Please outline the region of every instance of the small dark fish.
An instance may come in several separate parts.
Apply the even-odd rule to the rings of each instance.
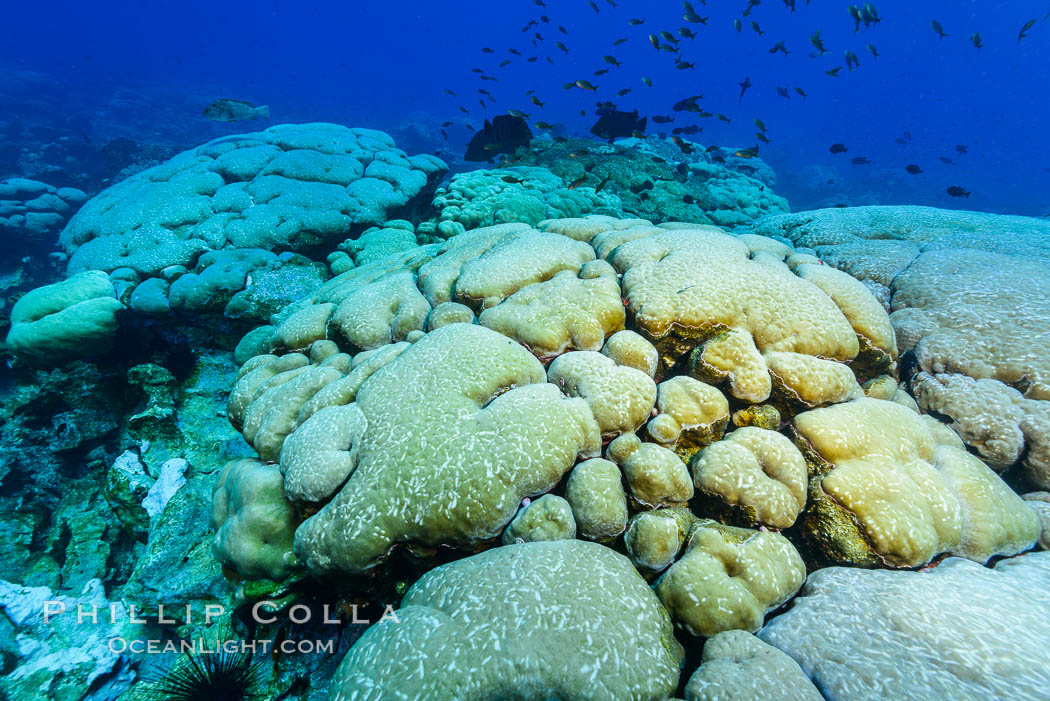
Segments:
[[[643,83],[649,87],[653,87],[653,83],[651,79],[645,76],[644,75],[641,79]]]
[[[494,53],[494,49],[488,47],[484,47],[481,49],[483,53],[487,53],[490,54]]]
[[[619,46],[628,41],[628,37],[622,37],[617,39],[613,42],[613,46]]]
[[[840,66],[829,70],[825,70],[825,74],[831,77],[837,77],[842,67]]]
[[[948,35],[944,32],[942,27],[940,23],[936,20],[931,20],[930,23],[931,28],[938,34],[939,38],[943,39]]]
[[[560,32],[565,35],[568,35],[568,30],[563,26],[560,25],[557,27]]]
[[[511,184],[521,184],[525,182],[524,180],[511,176],[505,176],[500,179],[504,182]]]
[[[983,43],[982,38],[979,32],[975,32],[970,38],[971,42],[975,48],[979,49],[983,48]]]
[[[781,40],[776,42],[773,47],[768,50],[768,53],[773,54],[779,52],[786,56],[789,55],[789,51],[786,48],[785,41]]]
[[[507,50],[509,51],[508,52],[516,56],[521,56],[521,52],[515,49],[511,48]]]
[[[779,85],[776,89],[777,94],[785,98],[790,99],[790,94],[787,88]]]
[[[586,80],[575,80],[575,86],[585,90],[596,91],[598,85],[595,85]]]
[[[469,114],[469,110],[462,106],[460,106],[458,107],[461,112],[465,114]]]
[[[865,3],[862,9],[867,21],[869,21],[873,24],[881,23],[882,19],[878,15],[875,7],[870,3]]]
[[[1018,38],[1018,44],[1026,36],[1028,31],[1035,25],[1036,19],[1034,18],[1028,21],[1022,28],[1019,33]]]
[[[752,20],[750,23],[751,28],[760,36],[764,35],[765,33],[759,26],[756,21]]]
[[[658,51],[660,51],[660,44],[658,38],[655,34],[650,33],[648,36],[648,40],[652,47]]]
[[[607,56],[603,56],[603,61],[608,64],[614,66],[618,68],[623,64],[614,57],[610,55],[605,55]]]
[[[745,159],[750,159],[758,156],[759,151],[759,147],[756,145],[747,149],[742,149],[735,152],[734,155],[737,157]]]
[[[674,37],[671,33],[665,30],[660,30],[659,34],[660,37],[673,44],[677,44],[679,40]]]
[[[794,89],[796,93],[800,95],[805,100],[808,96],[806,92],[800,87],[795,87]]]
[[[673,130],[673,133],[676,133],[688,135],[694,135],[701,131],[700,127],[696,125],[689,125],[685,127],[680,127]]]
[[[742,100],[747,90],[752,87],[749,77],[750,76],[746,76],[744,81],[738,84],[741,89],[739,96],[738,102],[742,102]]]
[[[897,137],[894,142],[899,145],[906,145],[908,142],[905,138],[901,137]]]
[[[543,109],[545,105],[546,104],[541,101],[535,96],[533,95],[530,99],[531,103],[535,105],[542,109]]]
[[[595,194],[601,191],[609,181],[611,179],[611,175],[607,175],[595,188]]]
[[[530,63],[536,62],[538,59],[538,57],[534,57],[536,56],[527,58],[527,62]],[[548,56],[548,60],[550,60],[549,58]]]
[[[859,66],[859,59],[855,53],[849,50],[846,50],[844,55],[845,57],[846,65],[849,71],[855,70],[853,69]]]
[[[554,125],[551,124],[544,121],[537,121],[533,123],[535,127],[540,129],[549,130],[554,128]]]
[[[643,24],[646,20],[643,18],[633,18],[628,20],[628,24],[632,26],[637,26]]]
[[[742,24],[740,19],[736,18],[735,20],[734,18],[734,27],[738,33],[742,31]]]
[[[947,165],[952,165],[952,166],[956,165],[955,161],[948,157],[942,156],[938,158],[941,162]]]
[[[690,62],[676,61],[676,68],[680,70],[691,69],[695,69],[695,64]]]
[[[549,18],[545,15],[541,15],[540,19],[543,23],[547,24],[551,23],[550,22]]]
[[[586,156],[590,154],[590,151],[586,149],[576,149],[569,152],[568,155],[571,158],[578,158]]]
[[[669,116],[658,115],[651,118],[654,123],[663,124],[669,123],[673,121],[673,118]]]
[[[566,54],[570,53],[566,46],[561,42],[556,40],[555,45],[556,47],[561,50]]]
[[[499,65],[500,68],[505,67],[508,65],[512,64],[512,60],[503,60]]]
[[[968,198],[972,193],[959,186],[951,186],[946,189],[947,194],[953,197],[964,197]]]
[[[719,113],[715,115],[717,119],[726,123],[730,123],[731,119],[727,116],[723,114]]]
[[[567,187],[568,190],[573,190],[578,188],[584,184],[588,176],[584,175],[570,183]]]
[[[480,68],[476,67],[475,67],[471,69],[471,72],[477,74],[483,74],[484,70]]]
[[[600,69],[593,72],[593,76],[597,77],[608,73],[608,69]]]
[[[870,164],[870,160],[867,157],[861,156],[851,159],[851,163],[855,165],[865,165]]]
[[[594,10],[596,14],[600,12],[599,8],[596,3],[592,0],[590,0],[588,4]]]
[[[651,180],[647,179],[641,183],[629,186],[629,190],[634,194],[637,194],[653,189],[653,184]]]
[[[818,29],[811,35],[809,40],[812,45],[819,51],[818,55],[822,55],[829,52],[825,48],[822,41],[820,34],[820,30]]]
[[[440,133],[442,134],[444,140],[447,141],[448,139],[448,135],[445,129],[440,129]]]
[[[919,174],[923,172],[921,168],[917,165],[913,164],[909,164],[905,169],[909,174],[915,175]]]
[[[756,117],[753,121],[756,127],[763,133],[767,131],[766,126],[762,120]]]
[[[695,204],[695,198],[691,195],[684,195],[683,198],[683,203],[688,204],[690,205]]]
[[[444,93],[449,95],[455,97],[457,96],[455,92],[450,89],[444,89]]]
[[[206,118],[213,121],[228,122],[247,120],[270,119],[270,111],[268,105],[256,106],[251,102],[229,99],[219,99],[214,101],[205,108],[202,114]]]
[[[772,143],[763,132],[756,132],[756,138],[766,144]]]
[[[867,51],[876,59],[880,56],[877,49],[873,44],[869,43],[866,46]]]
[[[689,171],[689,166],[684,163],[678,163],[675,167],[676,172],[680,175],[686,175]]]
[[[694,149],[691,145],[687,143],[677,135],[673,135],[671,139],[673,143],[681,149],[683,153],[688,154],[692,153]]]
[[[844,144],[840,143],[835,143],[829,147],[829,151],[833,154],[845,153],[849,150]]]
[[[854,19],[855,23],[855,28],[854,33],[859,32],[860,26],[862,19],[860,8],[854,5],[850,5],[847,9],[850,16]]]
[[[742,13],[743,17],[749,16],[754,7],[760,4],[761,0],[748,0],[747,5]]]
[[[963,154],[967,154],[968,152],[968,147],[965,145],[960,144],[955,146],[955,149],[958,153]]]
[[[695,40],[697,35],[686,27],[678,28],[678,35],[682,36],[691,40]]]
[[[625,96],[631,92],[631,88],[625,88],[618,91],[617,95],[621,97]]]
[[[447,121],[441,124],[442,128],[446,128],[452,125],[454,123],[451,121]]]

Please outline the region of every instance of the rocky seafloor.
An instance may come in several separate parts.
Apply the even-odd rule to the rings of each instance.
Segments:
[[[6,362],[0,374],[0,698],[40,699],[1040,699],[1050,690],[1050,342],[1050,223],[1036,219],[916,207],[854,207],[790,213],[771,169],[758,159],[717,158],[697,143],[689,155],[659,139],[540,141],[502,166],[449,175],[441,159],[402,152],[386,133],[327,124],[288,125],[209,142],[131,175],[94,196],[24,178],[0,183],[0,317]]]

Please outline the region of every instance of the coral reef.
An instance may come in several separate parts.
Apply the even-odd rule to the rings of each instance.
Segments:
[[[652,137],[645,139],[629,138],[606,145],[592,140],[534,141],[530,150],[511,159],[515,170],[523,166],[543,167],[568,184],[584,178],[588,188],[604,184],[600,194],[619,198],[619,214],[639,217],[656,222],[679,221],[732,227],[745,225],[762,216],[789,211],[787,201],[772,191],[775,176],[769,166],[757,158],[747,160],[706,151],[702,145],[684,142],[690,149],[689,154],[664,139]],[[608,213],[595,209],[596,214]]]
[[[361,230],[411,210],[446,169],[442,161],[430,156],[405,156],[383,132],[320,123],[303,125],[278,125],[261,132],[221,138],[180,154],[163,165],[138,173],[99,194],[80,210],[62,233],[60,243],[70,257],[69,271],[98,270],[109,272],[125,266],[150,277],[173,265],[191,265],[203,251],[227,248],[304,249],[341,240],[355,228]]]
[[[1021,462],[1027,479],[1040,488],[1050,488],[1050,362],[1045,352],[1050,314],[1050,224],[1040,219],[918,207],[860,207],[771,216],[754,223],[754,233],[782,237],[812,250],[825,261],[865,282],[890,311],[901,352],[908,354],[911,388],[921,408],[952,419],[952,428],[991,466],[1000,471]]]
[[[620,215],[620,201],[618,197],[595,189],[597,182],[587,186],[569,189],[570,182],[542,167],[517,166],[492,170],[475,170],[455,175],[448,186],[439,188],[433,202],[439,221],[456,223],[467,229],[519,221],[533,226],[546,219],[583,216],[590,213]]]

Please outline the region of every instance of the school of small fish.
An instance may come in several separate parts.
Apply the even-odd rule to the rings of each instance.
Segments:
[[[584,96],[614,94],[623,99],[637,86],[612,87],[618,77],[626,74],[616,48],[628,42],[645,41],[659,55],[667,55],[670,67],[693,76],[697,63],[687,59],[691,42],[703,42],[703,32],[716,31],[705,14],[708,0],[697,0],[698,8],[688,1],[682,2],[682,26],[671,29],[655,28],[646,16],[625,17],[626,34],[610,39],[610,53],[599,56],[601,65],[588,76],[566,75],[562,88]],[[704,130],[704,121],[713,118],[729,124],[733,118],[703,103],[703,93],[677,100],[669,114],[639,115],[637,110],[622,109],[610,99],[599,99],[593,112],[598,118],[590,133],[610,141],[627,136],[645,137],[646,124],[671,125],[670,134],[659,132],[688,154],[694,147],[680,135],[692,136]],[[543,60],[553,65],[564,58],[574,67],[581,64],[569,44],[573,32],[586,31],[579,21],[557,25],[547,13],[555,13],[545,0],[530,0],[538,13],[522,27],[524,49],[506,47],[507,56],[498,62],[496,71],[518,62],[533,63]],[[807,37],[812,50],[808,54],[827,78],[837,78],[862,69],[861,48],[839,47],[841,61],[835,61],[818,27]],[[732,20],[735,33],[743,33],[745,25],[760,38],[776,23],[776,2],[745,0],[740,15]],[[852,21],[853,34],[866,37],[885,21],[873,3],[848,4],[843,21]],[[724,149],[740,158],[757,158],[761,146],[773,143],[772,132],[760,118],[755,118],[755,145],[746,149]],[[491,139],[483,144],[483,131],[477,131],[471,143],[484,158],[513,154],[512,146]],[[759,79],[746,74],[737,84],[739,88],[736,110],[742,110],[750,90],[767,88]],[[807,98],[809,94],[801,85],[769,85],[782,99]],[[786,37],[768,41],[766,52],[774,57],[793,54],[792,41]],[[966,33],[943,25],[936,18],[928,21],[938,43]],[[535,120],[532,127],[552,133],[554,140],[567,140],[558,121]],[[595,16],[622,11],[615,0],[588,1]],[[477,100],[483,110],[489,110],[497,100],[485,87],[478,87]],[[1037,17],[1022,23],[1016,39],[1019,44],[1037,27]],[[481,81],[500,82],[493,70],[476,67],[472,71]],[[939,157],[945,166],[956,166],[956,158],[967,153],[966,145],[958,145],[955,154]],[[534,107],[543,110],[547,101],[533,89],[524,95]],[[865,41],[862,50],[875,62],[882,55],[874,42]],[[972,32],[967,43],[979,52],[986,44],[979,31]],[[530,114],[510,107],[503,113],[524,123],[533,118]],[[969,197],[971,193],[959,185],[945,188],[950,197]],[[912,177],[925,173],[919,164],[909,163],[902,169]],[[867,166],[874,162],[865,155],[851,156],[852,166]],[[781,0],[782,12],[795,13],[798,9],[796,0]],[[848,153],[847,144],[835,143],[828,150],[835,155]],[[898,146],[912,143],[910,133],[896,139]],[[471,115],[471,109],[460,101],[457,108],[465,115]],[[653,80],[648,76],[640,76],[643,86],[653,87]],[[442,134],[447,141],[451,121],[442,125]],[[492,47],[481,47],[482,54],[498,54]],[[676,82],[686,84],[697,79],[680,77]],[[549,42],[544,35],[556,32],[557,39]],[[445,88],[444,93],[458,99],[457,92]],[[581,107],[579,114],[586,117],[588,110]],[[631,5],[634,12],[646,5]],[[763,18],[766,30],[758,23]],[[1049,12],[1042,22],[1050,21]],[[723,112],[733,112],[730,105]]]

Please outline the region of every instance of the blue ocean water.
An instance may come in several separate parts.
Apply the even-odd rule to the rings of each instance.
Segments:
[[[1050,103],[1042,76],[1050,62],[1050,3],[1031,0],[883,0],[874,4],[881,22],[855,32],[846,2],[812,1],[761,0],[735,30],[733,22],[747,7],[745,0],[695,0],[694,7],[707,24],[684,22],[682,3],[567,0],[488,2],[222,2],[84,3],[62,0],[50,3],[10,3],[5,9],[5,38],[0,50],[0,120],[31,126],[41,142],[58,138],[98,145],[117,137],[184,148],[218,135],[251,130],[256,124],[217,124],[201,118],[202,108],[220,96],[270,105],[274,122],[329,121],[387,130],[408,150],[437,152],[452,161],[461,156],[472,127],[510,108],[585,135],[599,99],[645,115],[673,115],[673,124],[649,124],[650,133],[698,122],[704,130],[693,139],[705,144],[749,146],[756,142],[753,118],[764,120],[771,141],[760,154],[780,175],[779,189],[795,210],[830,204],[914,203],[1043,216],[1050,211],[1050,149],[1046,137]],[[705,110],[727,114],[731,124],[670,111],[674,101],[697,93]],[[675,34],[681,59],[696,66],[679,71],[670,52],[654,50],[646,37],[661,30]],[[0,176],[15,175],[11,150],[38,147],[38,143],[5,144],[0,157]],[[816,58],[809,37],[819,29],[828,54]],[[562,89],[565,82],[590,80],[598,90]],[[855,52],[861,64],[853,71],[845,69],[844,51]],[[496,99],[481,109],[477,88],[488,89]],[[948,186],[959,186],[973,194],[967,198],[950,198]],[[738,84],[747,77],[753,86],[740,100]],[[1020,42],[1019,30],[1031,18],[1037,21]],[[525,96],[530,89],[545,104],[541,110]],[[695,40],[678,36],[680,26],[696,31]],[[440,124],[452,120],[447,142],[439,133]],[[836,156],[828,150],[836,142],[849,150]],[[977,49],[970,38],[979,31],[984,48]],[[941,39],[931,26],[936,19],[947,36]],[[769,53],[779,40],[789,53]],[[498,80],[481,82],[475,68]],[[917,176],[905,172],[910,163],[922,168]],[[604,55],[614,56],[623,67],[606,64]],[[836,78],[824,72],[843,65]]]

